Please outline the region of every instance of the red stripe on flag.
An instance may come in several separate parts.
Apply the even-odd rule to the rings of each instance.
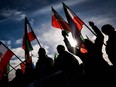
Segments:
[[[25,73],[25,71],[26,65],[23,63],[21,63],[20,66],[23,73]]]
[[[52,26],[56,28],[60,28],[61,30],[65,30],[70,32],[71,31],[70,28],[69,24],[57,13],[59,12],[56,12],[52,7],[52,14],[53,12],[52,19]]]
[[[32,31],[27,33],[29,34],[28,35],[30,42],[34,40],[35,38],[36,40],[36,37]]]
[[[1,62],[0,63],[1,63],[3,68],[7,68],[7,66],[10,60],[14,54],[9,50],[8,49],[2,58]]]
[[[76,26],[79,30],[80,31],[81,31],[83,27],[83,23],[77,16],[73,18],[73,20],[76,25]]]
[[[4,70],[1,64],[0,65],[0,81],[2,79],[4,72]]]
[[[70,31],[70,28],[66,22],[60,21],[54,18],[56,17],[52,16],[53,17],[52,26],[53,26],[59,29]]]

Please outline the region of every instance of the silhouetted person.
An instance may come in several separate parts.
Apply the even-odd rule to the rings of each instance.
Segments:
[[[16,75],[12,81],[10,81],[10,87],[24,87],[24,77],[23,73],[21,69],[17,69],[15,75]]]
[[[35,73],[37,75],[35,76],[37,80],[42,82],[42,87],[46,87],[46,85],[49,85],[49,83],[47,81],[48,81],[48,77],[49,77],[49,75],[51,74],[51,70],[54,64],[54,60],[50,57],[48,56],[47,55],[46,52],[44,48],[41,48],[39,49],[38,54],[40,56],[38,57],[38,61],[36,62]],[[38,85],[36,84],[36,85]],[[37,83],[37,82],[36,82]]]
[[[108,57],[112,63],[116,70],[116,50],[115,52],[116,48],[116,40],[115,42],[116,38],[116,33],[115,29],[112,25],[108,24],[104,25],[103,25],[101,29],[104,34],[108,36],[108,39],[106,43],[106,52],[108,56]]]
[[[73,56],[75,55],[73,55],[67,51],[66,51],[64,46],[62,45],[58,45],[57,47],[57,51],[59,54],[57,58],[55,60],[55,65],[54,65],[56,69],[57,70],[62,71],[64,74],[65,78],[64,81],[66,78],[67,84],[68,86],[71,87],[77,87],[78,84],[79,86],[80,82],[78,81],[82,78],[80,78],[83,73],[82,72],[81,65],[80,67],[78,60]],[[61,83],[58,84],[61,86],[63,85],[60,85]]]
[[[25,81],[25,85],[28,85],[35,80],[34,79],[35,74],[33,64],[30,62],[26,62],[26,66],[24,76]]]
[[[39,58],[36,64],[36,69],[35,67],[37,76],[40,76],[37,78],[41,78],[46,76],[52,67],[54,63],[54,60],[48,56],[47,56],[46,52],[44,48],[40,48],[38,52],[39,57],[37,58]]]
[[[5,73],[0,81],[0,85],[4,87],[8,87],[9,83],[8,78],[8,73]]]
[[[85,79],[88,79],[85,81],[89,81],[89,80],[93,82],[99,81],[99,83],[102,77],[103,74],[104,76],[105,70],[106,72],[109,66],[108,63],[104,60],[102,55],[103,53],[102,54],[102,49],[104,38],[104,37],[100,31],[97,27],[98,26],[95,26],[93,22],[89,22],[90,27],[91,26],[95,33],[96,34],[96,38],[94,43],[89,40],[90,39],[85,39],[84,43],[83,43],[87,50],[87,52],[83,53],[81,52],[81,48],[73,47],[71,46],[68,40],[64,31],[62,31],[62,36],[63,34],[65,44],[68,50],[76,55],[80,57],[83,62],[85,71]]]

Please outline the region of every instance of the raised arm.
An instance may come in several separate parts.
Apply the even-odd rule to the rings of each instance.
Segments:
[[[77,55],[77,51],[79,51],[76,47],[72,47],[69,41],[66,36],[67,36],[67,35],[66,31],[62,31],[62,35],[64,38],[64,42],[69,52],[73,53],[73,54]]]

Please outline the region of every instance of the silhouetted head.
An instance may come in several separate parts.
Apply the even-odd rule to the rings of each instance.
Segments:
[[[17,75],[15,76],[21,76],[23,73],[21,69],[17,69],[15,74]]]
[[[65,47],[62,45],[58,45],[57,47],[57,51],[60,55],[61,54],[65,51]]]
[[[108,24],[104,25],[103,25],[101,29],[102,32],[106,35],[108,35],[112,33],[115,29],[115,28],[111,26],[113,25]]]
[[[44,48],[40,48],[38,52],[39,56],[47,55],[46,54],[46,52]]]
[[[87,39],[85,39],[84,43],[85,47],[89,50],[89,49],[93,48],[93,42]]]

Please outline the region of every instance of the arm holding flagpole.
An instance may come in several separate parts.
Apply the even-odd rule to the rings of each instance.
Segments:
[[[92,28],[96,34],[95,34],[97,38],[100,37],[102,39],[104,39],[104,37],[100,30],[99,30],[97,26],[95,26],[95,24],[93,22],[89,21],[89,24]],[[106,46],[106,44],[104,42],[103,44]]]

